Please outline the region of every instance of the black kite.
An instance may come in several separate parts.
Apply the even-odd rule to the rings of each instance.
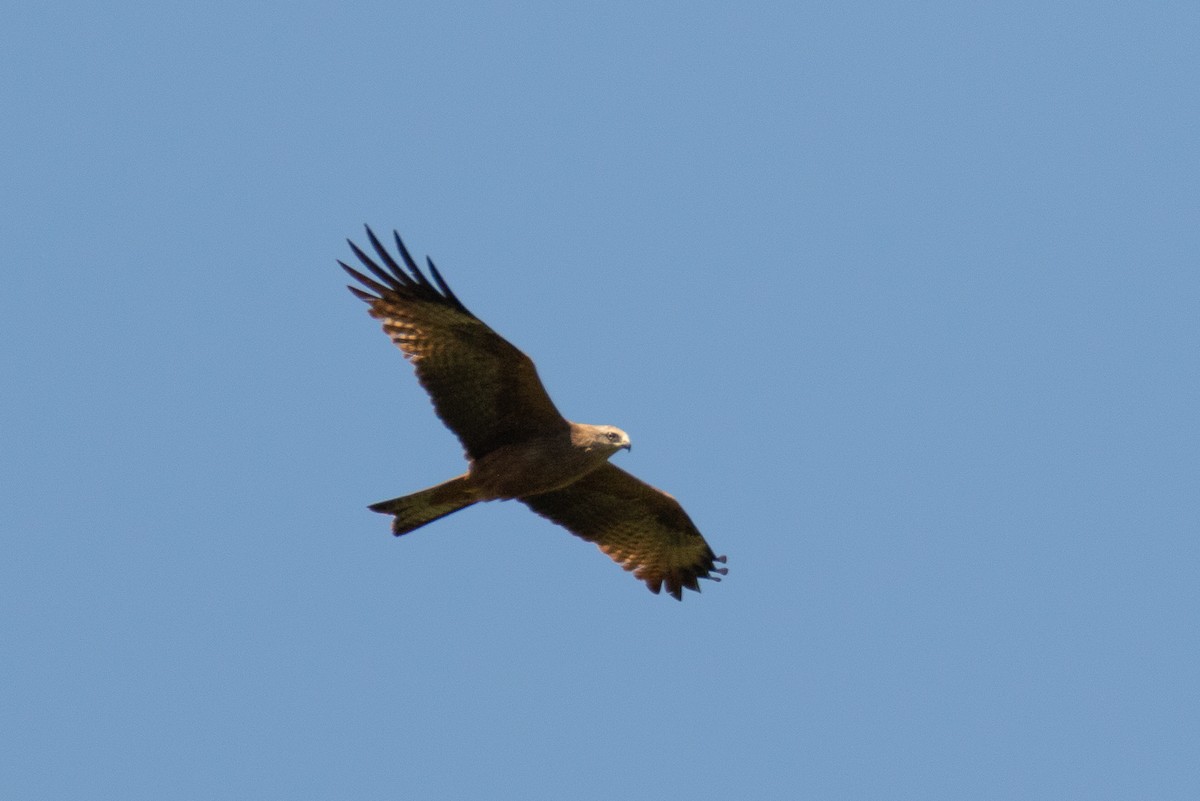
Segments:
[[[430,259],[426,259],[433,282],[422,272],[399,237],[393,236],[404,266],[399,265],[368,226],[367,234],[379,262],[350,241],[350,247],[372,278],[339,261],[340,265],[370,292],[350,285],[350,291],[370,305],[370,315],[383,321],[383,329],[415,367],[418,379],[430,396],[438,416],[460,439],[470,466],[466,473],[423,491],[371,505],[370,510],[394,516],[393,533],[398,536],[480,501],[517,499],[541,515],[591,542],[658,594],[664,584],[671,595],[681,600],[683,587],[699,591],[698,579],[719,580],[728,570],[715,564],[727,559],[716,556],[678,502],[668,494],[645,483],[607,461],[618,450],[631,448],[628,434],[614,427],[572,423],[563,418],[543,387],[532,361],[470,312],[452,292]]]

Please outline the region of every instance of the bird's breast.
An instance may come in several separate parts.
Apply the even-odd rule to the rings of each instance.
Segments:
[[[609,455],[575,448],[568,438],[555,437],[537,439],[504,446],[473,461],[469,469],[472,485],[483,495],[491,499],[512,499],[546,492],[567,486],[604,463]]]

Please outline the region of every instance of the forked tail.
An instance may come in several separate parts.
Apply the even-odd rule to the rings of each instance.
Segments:
[[[368,508],[373,511],[394,516],[392,526],[393,534],[399,536],[475,503],[476,499],[465,474],[440,484],[412,494],[372,504]]]

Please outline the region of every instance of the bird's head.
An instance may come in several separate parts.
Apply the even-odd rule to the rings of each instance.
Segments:
[[[595,450],[610,455],[621,449],[631,450],[631,443],[628,435],[622,430],[613,426],[603,425],[586,427],[587,434],[585,446],[588,450]]]

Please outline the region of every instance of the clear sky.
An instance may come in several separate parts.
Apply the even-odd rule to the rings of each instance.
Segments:
[[[23,3],[0,23],[4,291],[0,295],[0,687],[0,797],[15,799],[1108,799],[1200,798],[1200,357],[1200,4],[1036,1],[1000,3]],[[730,567],[729,578],[679,602],[652,594],[596,550],[515,504],[484,504],[397,540],[366,504],[439,482],[463,469],[459,448],[335,264],[365,224],[401,231],[415,252],[432,256],[465,304],[534,358],[556,402],[571,419],[622,426],[637,445],[617,463],[677,496]]]

